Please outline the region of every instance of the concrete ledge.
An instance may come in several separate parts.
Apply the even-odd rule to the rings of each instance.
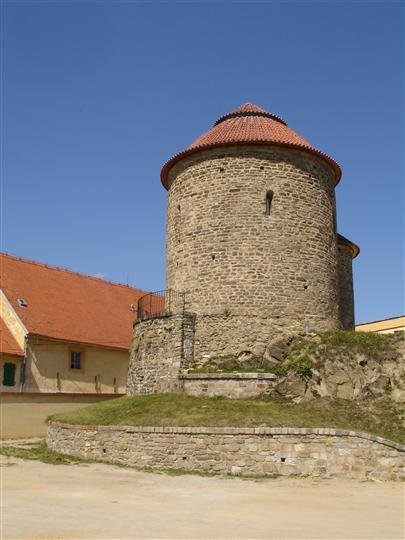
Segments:
[[[270,373],[253,372],[245,373],[241,372],[229,373],[205,373],[183,373],[178,376],[183,385],[183,390],[185,394],[193,396],[200,396],[215,397],[220,396],[237,399],[244,399],[256,397],[270,393],[274,382],[277,378],[276,374]]]
[[[258,372],[246,373],[210,373],[188,373],[180,375],[179,378],[181,380],[188,380],[192,381],[201,380],[256,380],[276,380],[277,376],[273,373],[262,373]]]

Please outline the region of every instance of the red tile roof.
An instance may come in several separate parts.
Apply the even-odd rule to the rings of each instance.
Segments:
[[[0,354],[6,354],[23,357],[24,353],[20,346],[18,344],[8,328],[5,323],[1,318],[0,320]]]
[[[210,148],[240,144],[269,144],[304,150],[321,157],[334,169],[336,185],[341,177],[341,170],[338,164],[331,158],[311,145],[308,141],[287,126],[286,122],[277,116],[254,104],[247,103],[242,105],[218,119],[210,129],[199,137],[183,151],[175,155],[164,164],[161,173],[161,179],[164,186],[168,189],[168,174],[172,166],[184,157],[201,150]]]
[[[138,300],[145,292],[131,287],[106,281],[95,277],[82,274],[5,254],[0,254],[0,287],[30,334],[65,340],[121,349],[129,349],[132,335],[132,324],[136,316],[131,306],[136,306]],[[21,307],[17,299],[22,299],[27,303],[27,307]]]

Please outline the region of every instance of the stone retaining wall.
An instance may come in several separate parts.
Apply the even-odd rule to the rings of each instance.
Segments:
[[[51,422],[48,427],[48,446],[56,451],[89,459],[102,460],[137,467],[162,468],[178,468],[206,472],[227,473],[237,475],[260,475],[307,476],[325,478],[342,478],[388,480],[404,479],[404,446],[369,434],[335,429],[284,428],[219,428],[87,426],[69,425]]]
[[[179,377],[183,382],[183,389],[184,393],[194,396],[205,396],[209,397],[222,396],[239,399],[244,399],[254,397],[268,393],[273,385],[276,375],[269,373],[202,373],[200,374],[187,374]]]
[[[274,374],[265,373],[205,374],[187,374],[187,369],[194,365],[194,336],[196,319],[194,314],[186,312],[172,315],[164,315],[144,320],[137,320],[134,325],[134,335],[130,357],[127,381],[127,395],[145,394],[160,392],[184,392],[190,395],[223,396],[235,398],[247,398],[269,393],[270,389],[275,378]]]

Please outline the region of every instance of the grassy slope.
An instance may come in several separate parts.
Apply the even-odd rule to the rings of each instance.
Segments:
[[[11,444],[7,445],[2,444],[0,447],[0,454],[9,457],[14,457],[29,460],[37,460],[43,462],[43,463],[59,465],[60,464],[67,465],[86,462],[86,461],[74,456],[62,455],[48,448],[45,443],[41,443],[25,448],[20,448]]]
[[[282,400],[270,399],[236,400],[224,398],[214,398],[196,397],[174,394],[154,394],[144,396],[124,397],[91,405],[77,411],[54,415],[52,419],[72,424],[93,425],[181,426],[230,426],[251,427],[264,425],[271,427],[327,427],[369,432],[396,441],[405,442],[405,432],[402,426],[402,417],[400,411],[388,402],[376,404],[371,402],[368,407],[360,406],[353,402],[320,400],[297,404],[288,403]]]
[[[341,331],[343,330],[318,333],[306,338],[302,336],[286,347],[283,352],[283,361],[275,364],[266,362],[262,359],[240,360],[230,355],[213,357],[202,366],[193,366],[189,369],[190,373],[254,372],[267,372],[274,373],[280,376],[285,376],[288,372],[293,371],[304,377],[310,377],[315,359],[317,364],[322,363],[326,360],[332,360],[338,356],[344,356],[350,358],[358,352],[378,361],[399,358],[398,344],[405,337],[392,334],[379,334],[372,332]]]

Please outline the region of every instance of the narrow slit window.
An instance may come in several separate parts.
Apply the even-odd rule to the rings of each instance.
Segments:
[[[265,210],[265,214],[269,216],[271,212],[271,208],[273,199],[273,193],[272,191],[268,191],[266,194]]]

